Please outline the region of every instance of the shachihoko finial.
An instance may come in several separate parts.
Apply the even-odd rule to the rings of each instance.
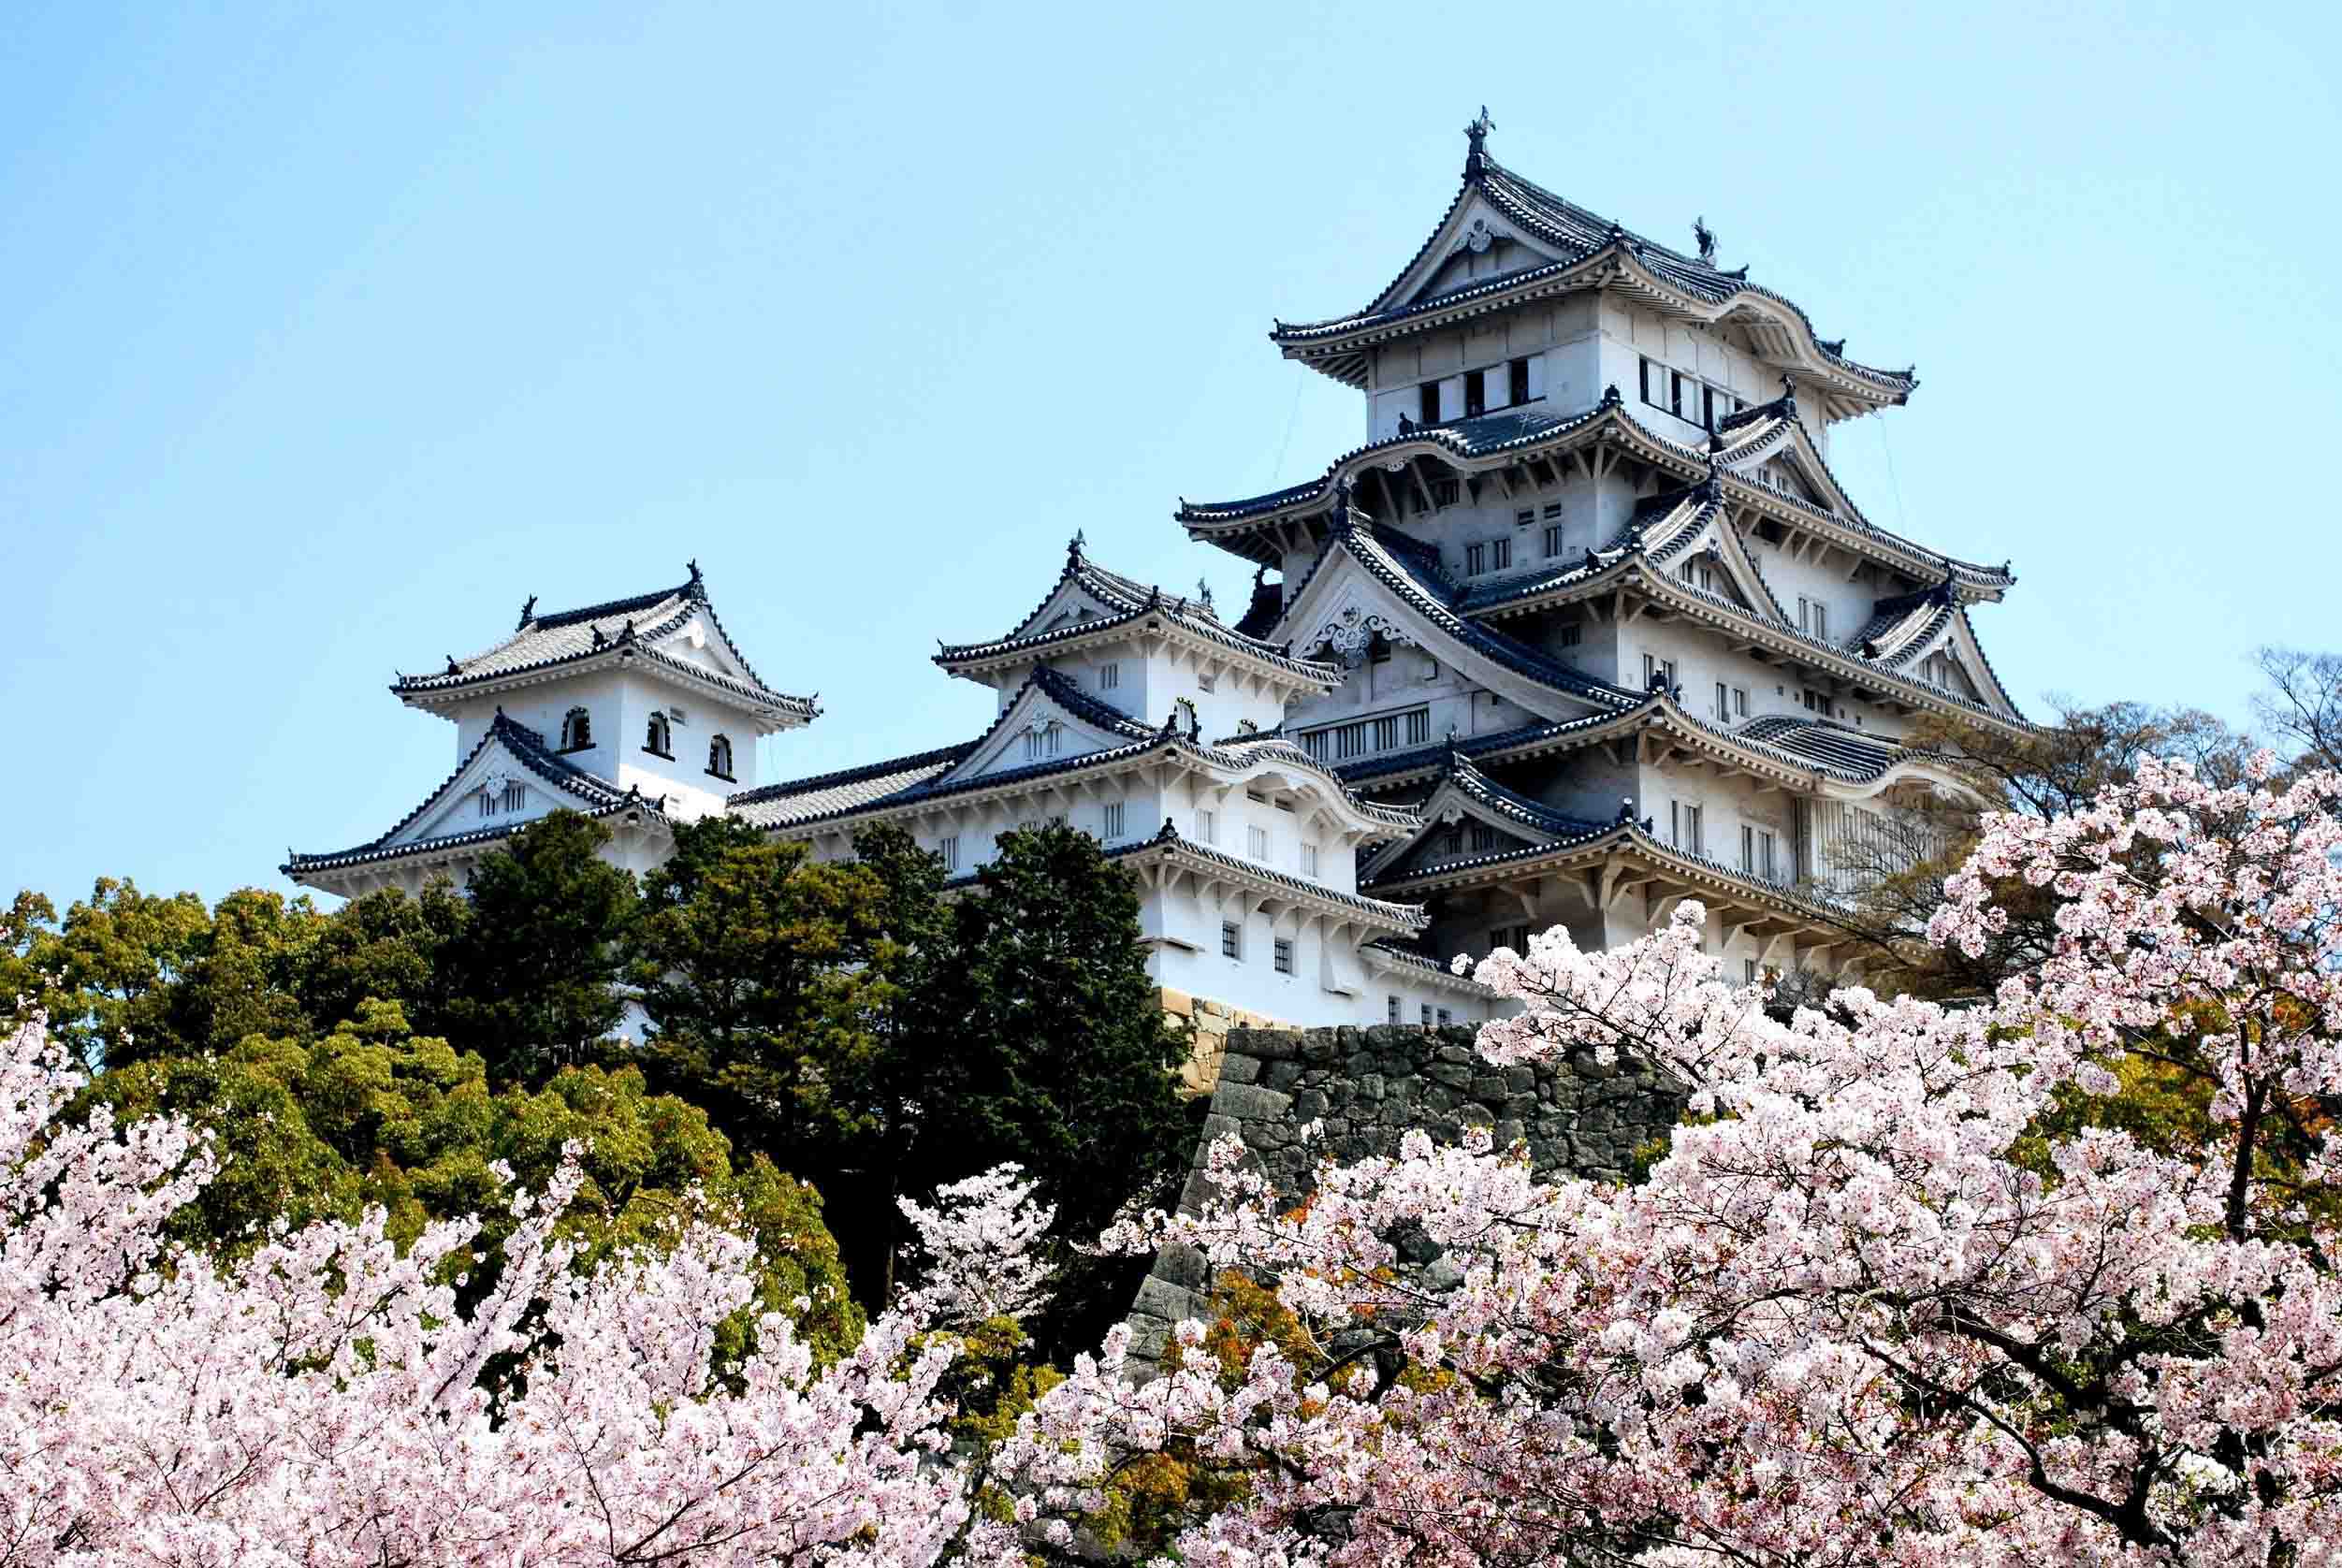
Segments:
[[[1084,530],[1078,528],[1069,541],[1068,549],[1069,556],[1080,555],[1086,544]]]
[[[1469,149],[1465,167],[1466,179],[1477,178],[1484,170],[1486,163],[1485,141],[1493,125],[1486,106],[1482,104],[1478,116],[1465,127]]]
[[[1706,225],[1703,215],[1695,217],[1693,227],[1698,256],[1701,261],[1713,266],[1717,252],[1717,236]]]
[[[690,584],[694,587],[700,586],[704,583],[703,572],[695,557],[686,561]]]
[[[534,607],[538,597],[532,594],[527,597],[519,616],[517,627],[525,627],[533,617]]]
[[[1207,612],[1215,608],[1213,591],[1207,578],[1200,576],[1198,585],[1199,588],[1199,602]]]

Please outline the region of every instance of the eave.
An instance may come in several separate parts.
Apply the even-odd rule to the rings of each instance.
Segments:
[[[761,733],[771,733],[807,724],[821,714],[817,697],[796,697],[731,680],[635,642],[624,643],[515,669],[469,676],[402,677],[387,689],[404,704],[429,711],[449,708],[481,698],[606,670],[625,670],[650,675],[682,690],[719,700],[758,720]]]
[[[1626,457],[1690,486],[1716,475],[1730,514],[1762,518],[1853,557],[1876,562],[1923,584],[1950,575],[1963,603],[2000,599],[2016,580],[2009,569],[1976,565],[1930,550],[1877,527],[1855,513],[1844,516],[1711,463],[1711,455],[1660,436],[1627,414],[1613,386],[1593,409],[1536,434],[1474,455],[1456,435],[1454,424],[1430,427],[1357,447],[1338,457],[1319,481],[1247,501],[1215,504],[1181,502],[1175,516],[1191,537],[1258,563],[1280,568],[1287,554],[1313,547],[1322,533],[1325,511],[1337,486],[1423,459],[1437,462],[1476,483],[1490,478],[1511,490],[1515,472],[1534,487],[1527,465],[1568,458],[1580,477],[1597,480]]]
[[[1265,685],[1291,691],[1323,694],[1340,684],[1341,672],[1319,662],[1261,652],[1199,630],[1170,613],[1143,607],[1113,617],[1098,617],[1051,632],[987,644],[944,645],[932,661],[953,675],[980,681],[985,675],[1022,668],[1057,655],[1115,642],[1136,642],[1150,638],[1176,644],[1193,655],[1199,667],[1208,662],[1225,669],[1241,670]]]

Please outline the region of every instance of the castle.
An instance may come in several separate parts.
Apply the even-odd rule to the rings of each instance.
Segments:
[[[1461,187],[1414,257],[1362,310],[1271,332],[1281,353],[1363,395],[1366,440],[1305,485],[1176,511],[1188,535],[1256,564],[1252,599],[1237,617],[1110,571],[1078,533],[1036,606],[993,639],[943,646],[936,665],[997,693],[996,718],[982,733],[933,750],[783,782],[758,779],[752,738],[811,722],[817,704],[767,688],[725,632],[696,565],[684,585],[554,615],[525,605],[514,632],[486,651],[395,682],[394,694],[456,723],[458,767],[406,820],[357,849],[290,857],[288,877],[339,895],[456,878],[525,820],[567,806],[610,825],[610,857],[639,871],[659,863],[676,822],[720,811],[839,858],[866,825],[896,822],[966,878],[1009,830],[1061,822],[1093,834],[1137,881],[1152,969],[1176,1011],[1201,1005],[1240,1023],[1435,1025],[1480,1021],[1497,1002],[1446,963],[1563,924],[1581,947],[1631,940],[1696,897],[1726,971],[1854,968],[1826,908],[1913,795],[1965,788],[1938,758],[1905,744],[1915,715],[1937,714],[2012,735],[2026,724],[1983,653],[1969,612],[2005,594],[2012,573],[1945,556],[1866,519],[1827,467],[1831,426],[1909,399],[1916,377],[1854,361],[1791,301],[1719,267],[1704,224],[1686,255],[1596,216],[1495,162],[1484,116],[1470,127]]]

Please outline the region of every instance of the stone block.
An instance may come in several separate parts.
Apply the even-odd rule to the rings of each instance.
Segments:
[[[1187,1317],[1198,1315],[1198,1305],[1191,1291],[1151,1274],[1140,1285],[1132,1308],[1134,1315],[1151,1316],[1174,1324]]]
[[[1255,1084],[1223,1083],[1215,1096],[1211,1121],[1231,1118],[1250,1122],[1282,1118],[1294,1102],[1292,1096]]]
[[[1195,999],[1184,992],[1170,988],[1163,988],[1159,993],[1163,1010],[1173,1017],[1191,1018],[1195,1010]]]
[[[1218,1082],[1248,1084],[1257,1082],[1263,1065],[1258,1057],[1231,1053],[1223,1057]]]
[[[1191,1291],[1200,1290],[1206,1284],[1209,1271],[1208,1260],[1201,1251],[1188,1244],[1175,1242],[1165,1246],[1157,1256],[1153,1270],[1156,1277]]]

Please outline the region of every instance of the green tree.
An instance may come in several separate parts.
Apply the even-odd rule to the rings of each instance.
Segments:
[[[491,1240],[509,1232],[508,1194],[492,1167],[503,1161],[522,1187],[540,1188],[556,1173],[566,1143],[582,1143],[585,1183],[567,1225],[588,1267],[627,1248],[659,1244],[672,1220],[696,1214],[754,1228],[759,1238],[760,1309],[787,1313],[825,1357],[843,1353],[862,1329],[817,1193],[757,1157],[740,1161],[696,1107],[649,1091],[635,1067],[564,1067],[538,1090],[491,1092],[481,1058],[410,1031],[396,1004],[370,1001],[356,1019],[311,1042],[253,1036],[220,1054],[151,1058],[94,1079],[84,1099],[111,1106],[121,1118],[178,1112],[207,1131],[225,1160],[217,1179],[172,1223],[180,1241],[223,1253],[250,1248],[272,1223],[356,1218],[368,1204],[385,1208],[393,1238],[410,1241],[429,1220],[480,1213]],[[470,1295],[486,1290],[485,1275],[463,1286]],[[744,1325],[727,1330],[735,1345]]]
[[[570,810],[557,810],[524,826],[507,840],[505,852],[484,857],[471,877],[469,917],[435,954],[444,995],[444,1024],[458,1046],[481,1053],[493,1082],[540,1083],[613,1032],[624,1015],[626,1001],[618,987],[625,938],[638,897],[633,875],[598,858],[611,835],[603,825]]]
[[[851,1096],[879,1044],[873,1030],[897,995],[880,950],[885,889],[863,865],[814,863],[804,844],[775,842],[734,820],[710,819],[678,828],[675,856],[647,878],[643,907],[633,936],[633,976],[651,1027],[644,1056],[658,1082],[689,1096],[743,1144],[794,1163],[816,1149],[834,1154],[869,1131],[869,1109]]]
[[[350,900],[324,922],[310,942],[295,978],[302,1012],[324,1027],[356,1016],[359,1005],[370,998],[400,1002],[417,1033],[429,1035],[447,1034],[450,998],[441,952],[468,929],[473,906],[447,879],[436,878],[414,896],[393,887]]]
[[[1057,1206],[1053,1234],[1067,1241],[1088,1241],[1128,1201],[1169,1205],[1185,1175],[1197,1130],[1175,1083],[1187,1046],[1165,1018],[1142,943],[1135,885],[1089,835],[1067,827],[1007,834],[970,893],[950,905],[950,929],[918,989],[907,995],[906,1066],[916,1066],[917,1099],[909,1156],[896,1177],[899,1190],[917,1193],[1012,1159],[1039,1183],[1039,1197]],[[1068,1258],[1055,1307],[1027,1326],[1038,1347],[1052,1359],[1096,1338],[1127,1304],[1144,1260]]]
[[[188,892],[163,897],[143,893],[131,880],[99,878],[89,899],[73,903],[59,928],[35,936],[30,961],[35,968],[56,977],[47,1000],[52,1034],[91,1066],[116,1065],[195,1047],[176,1032],[171,1020],[171,993],[211,931],[211,917],[199,897]]]

